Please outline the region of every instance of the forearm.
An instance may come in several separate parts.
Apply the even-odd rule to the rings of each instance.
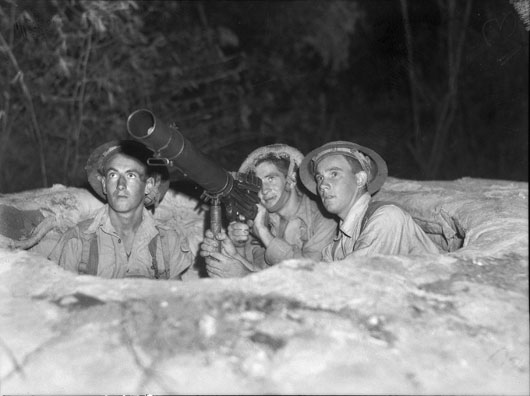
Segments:
[[[261,270],[270,267],[265,258],[265,254],[266,250],[263,246],[259,245],[252,245],[247,253],[247,257],[252,263],[253,267],[257,269],[257,270]]]
[[[283,239],[277,237],[272,239],[268,246],[265,250],[265,260],[268,265],[273,265],[277,264],[282,261],[287,259],[296,258],[302,257],[302,250],[299,246],[290,244]]]
[[[261,243],[265,248],[268,248],[269,246],[275,238],[267,227],[261,227],[256,230],[257,232],[257,236]]]
[[[233,258],[237,260],[246,268],[251,272],[256,272],[260,270],[262,268],[258,268],[253,262],[249,260],[245,257],[241,255],[238,254],[233,257]]]
[[[247,269],[252,272],[256,272],[263,269],[267,267],[264,256],[265,249],[261,245],[257,240],[253,239],[241,246],[236,247],[235,252],[229,253],[227,251],[223,251],[223,253],[228,259],[235,260]]]
[[[308,258],[318,261],[322,260],[322,252],[324,248],[332,242],[335,231],[335,223],[327,221],[316,228],[319,230],[313,234],[307,241],[300,240],[303,244],[292,244],[281,238],[275,237],[269,244],[266,250],[265,257],[266,260],[269,265],[273,265],[287,259],[298,258]]]

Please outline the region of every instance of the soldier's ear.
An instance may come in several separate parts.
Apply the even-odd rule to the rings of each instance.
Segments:
[[[146,179],[145,194],[146,195],[147,195],[152,191],[155,186],[155,178],[151,176]]]
[[[295,186],[296,184],[296,174],[295,172],[291,172],[291,173],[287,178],[287,183],[292,190]]]
[[[105,182],[105,177],[98,175],[98,178],[102,186],[102,190],[104,195],[107,195],[106,183]]]
[[[357,172],[355,176],[356,176],[357,186],[360,187],[361,187],[367,184],[367,173],[364,171],[361,171]]]

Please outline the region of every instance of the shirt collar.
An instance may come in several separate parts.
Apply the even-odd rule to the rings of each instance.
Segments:
[[[297,218],[301,220],[305,225],[305,221],[303,220],[305,212],[307,212],[308,208],[310,204],[308,196],[302,195],[301,200],[294,215],[288,220],[288,223]],[[280,216],[276,213],[268,213],[268,223],[270,228],[274,229],[279,227],[280,221]],[[295,190],[293,193],[297,193]]]
[[[341,233],[351,238],[354,234],[355,230],[362,220],[363,216],[366,211],[371,198],[370,194],[364,193],[354,204],[350,209],[344,220],[340,220],[339,225],[339,232],[338,237]]]
[[[90,232],[95,232],[99,228],[105,233],[113,235],[117,235],[117,234],[110,220],[109,211],[109,205],[105,204],[96,214],[94,220],[89,227],[87,231]],[[158,233],[155,223],[155,221],[151,213],[144,207],[142,212],[143,218],[139,228],[137,232],[153,237]]]

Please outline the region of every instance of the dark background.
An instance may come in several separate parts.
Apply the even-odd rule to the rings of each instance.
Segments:
[[[483,178],[528,181],[528,3],[501,0],[233,1],[107,1],[0,0],[0,194],[60,184],[85,186],[84,164],[90,151],[107,140],[127,137],[126,118],[134,110],[147,107],[168,124],[176,124],[191,142],[226,169],[235,171],[248,152],[259,146],[280,141],[297,147],[304,153],[330,140],[350,140],[376,150],[387,160],[391,176],[408,179],[450,180],[466,176]]]

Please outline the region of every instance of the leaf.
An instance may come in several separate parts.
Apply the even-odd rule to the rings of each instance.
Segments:
[[[235,33],[230,29],[223,26],[221,26],[217,28],[218,32],[219,44],[223,47],[238,47],[239,45],[239,39]]]
[[[15,84],[20,80],[22,79],[23,75],[23,73],[19,70],[17,73],[10,82],[10,84]]]
[[[58,62],[58,69],[60,73],[64,76],[68,78],[71,76],[70,69],[68,63],[63,57],[59,57]]]
[[[89,10],[88,13],[87,17],[91,24],[98,33],[104,33],[108,30],[103,22],[103,21],[101,16],[97,14],[94,10]]]

